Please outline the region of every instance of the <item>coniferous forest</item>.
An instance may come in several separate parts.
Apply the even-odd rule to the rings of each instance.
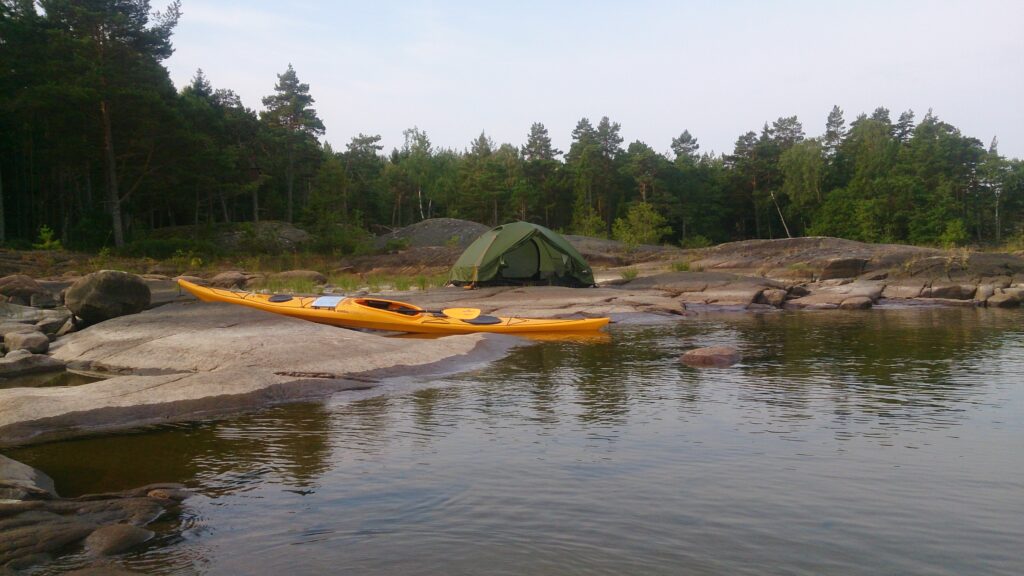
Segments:
[[[247,108],[229,87],[215,87],[198,70],[189,86],[176,90],[162,62],[173,53],[172,35],[180,14],[179,2],[155,13],[146,0],[0,0],[0,239],[9,247],[28,247],[47,234],[71,249],[96,250],[107,247],[136,255],[163,257],[168,244],[151,242],[156,231],[191,224],[176,246],[186,246],[214,226],[270,220],[292,221],[315,235],[320,249],[342,252],[358,250],[372,233],[434,217],[456,217],[494,225],[523,218],[564,232],[601,236],[619,235],[621,222],[646,222],[657,240],[691,247],[738,239],[826,235],[865,241],[939,245],[996,245],[1021,240],[1024,211],[1024,162],[1000,156],[995,138],[988,142],[966,135],[931,111],[844,111],[835,106],[825,120],[781,117],[737,137],[733,151],[718,156],[702,152],[698,137],[681,126],[672,142],[624,142],[613,119],[579,119],[568,151],[557,150],[541,121],[523,129],[523,143],[496,143],[482,132],[458,150],[436,147],[424,131],[410,126],[399,149],[383,150],[380,135],[357,135],[339,151],[320,141],[326,129],[316,112],[315,92],[292,66],[270,79],[260,112]]]

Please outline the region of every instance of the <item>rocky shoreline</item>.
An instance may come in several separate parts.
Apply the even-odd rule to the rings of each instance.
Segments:
[[[0,278],[0,331],[5,353],[0,360],[0,448],[169,422],[216,418],[277,404],[319,399],[341,391],[374,387],[387,377],[464,369],[468,365],[493,360],[526,341],[510,336],[463,335],[434,339],[402,339],[330,327],[224,304],[203,304],[180,292],[171,278],[154,274],[141,277],[102,271],[93,277],[37,279],[22,275]],[[648,249],[627,265],[597,270],[599,287],[583,289],[544,286],[387,292],[386,296],[428,307],[465,306],[493,315],[541,317],[652,315],[673,318],[714,310],[765,312],[787,310],[861,310],[894,301],[941,306],[1013,308],[1024,300],[1024,259],[1018,255],[957,252],[902,246],[870,245],[828,238],[739,242],[702,250]],[[4,458],[0,463],[0,573],[45,561],[53,551],[71,546],[108,549],[95,541],[144,542],[145,524],[185,496],[177,486],[144,487],[127,493],[65,500],[58,497],[41,473]],[[75,386],[31,387],[22,377],[35,373],[60,373],[68,369],[103,379]],[[223,287],[244,288],[258,277],[241,269],[192,279]],[[319,284],[324,292],[335,291],[317,271],[291,271],[281,275]],[[123,283],[123,289],[100,290],[100,283]],[[625,256],[608,256],[608,261],[619,262]],[[594,242],[594,251],[609,248]]]

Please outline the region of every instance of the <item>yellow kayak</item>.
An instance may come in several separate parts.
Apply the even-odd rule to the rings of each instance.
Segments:
[[[430,334],[461,334],[477,332],[512,333],[593,332],[608,324],[610,318],[566,319],[539,319],[478,315],[478,309],[452,308],[442,311],[430,311],[408,303],[384,299],[363,297],[274,295],[227,290],[205,287],[179,279],[179,286],[203,301],[232,303],[319,323],[342,327]]]

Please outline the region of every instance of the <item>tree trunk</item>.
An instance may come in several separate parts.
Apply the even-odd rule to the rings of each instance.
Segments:
[[[258,192],[258,188],[254,188],[252,193],[253,211],[253,222],[259,222],[259,207]]]
[[[112,137],[112,133],[109,108],[105,100],[101,100],[100,105],[101,119],[104,135],[104,151],[108,189],[107,199],[112,220],[115,246],[119,248],[124,247],[124,238],[120,196],[118,190],[116,166]]]

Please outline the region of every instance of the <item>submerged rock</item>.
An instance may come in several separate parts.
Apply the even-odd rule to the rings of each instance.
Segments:
[[[738,350],[734,348],[726,346],[715,346],[711,347],[700,348],[688,351],[682,355],[681,360],[684,364],[695,367],[725,367],[734,364],[740,360],[741,356]]]
[[[105,556],[119,553],[152,539],[155,533],[150,530],[128,524],[111,524],[113,525],[102,526],[93,531],[84,541],[85,549],[92,554]]]
[[[149,306],[151,297],[150,289],[140,276],[119,271],[105,270],[83,276],[65,291],[65,303],[69,310],[89,325],[121,316],[141,312]]]
[[[50,499],[56,496],[53,480],[46,474],[32,467],[4,456],[0,454],[0,500]]]

